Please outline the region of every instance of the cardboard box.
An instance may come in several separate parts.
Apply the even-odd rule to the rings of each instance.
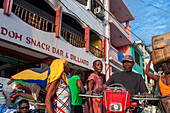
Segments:
[[[154,65],[158,64],[158,63],[166,61],[165,60],[164,53],[164,49],[155,49],[157,50],[153,50],[151,54],[152,58],[152,61]]]
[[[170,45],[170,32],[167,33],[162,35],[154,36],[152,38],[152,48],[153,50],[162,48],[167,46]]]
[[[170,61],[170,45],[166,46],[164,49],[164,53],[165,61]]]
[[[163,70],[161,69],[162,67],[162,63],[164,63],[166,61],[170,61],[170,45],[169,45],[161,49],[159,49],[153,50],[151,54],[152,60],[154,67],[155,71],[161,70],[159,71]]]

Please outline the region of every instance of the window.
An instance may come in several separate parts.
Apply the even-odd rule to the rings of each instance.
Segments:
[[[140,67],[140,58],[139,54],[135,51],[134,50],[135,57],[135,61]]]

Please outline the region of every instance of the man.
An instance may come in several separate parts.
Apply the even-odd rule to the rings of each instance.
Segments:
[[[147,95],[148,97],[147,89],[143,79],[141,75],[132,71],[132,67],[133,67],[135,63],[133,57],[130,55],[126,55],[123,59],[122,61],[123,65],[124,71],[118,72],[113,73],[112,75],[104,85],[103,83],[103,86],[95,90],[96,91],[89,92],[86,94],[92,94],[92,93],[97,91],[101,91],[107,87],[108,86],[112,84],[117,83],[121,84],[129,91],[131,95],[140,93],[141,94]]]

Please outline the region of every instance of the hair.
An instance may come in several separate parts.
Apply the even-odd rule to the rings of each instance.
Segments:
[[[70,73],[71,77],[74,75],[75,75],[76,69],[75,69]]]
[[[162,64],[162,70],[164,71],[165,75],[166,75],[170,74],[170,61],[168,61]]]
[[[28,100],[24,99],[23,99],[19,101],[19,109],[21,105],[21,104],[26,103],[29,105],[29,104]]]
[[[85,76],[84,72],[80,69],[76,69],[71,72],[71,77],[74,75],[79,75],[80,73],[81,77],[82,78],[80,78],[83,84],[85,83]]]
[[[102,63],[102,61],[100,60],[95,60],[93,63],[93,67],[96,63],[97,61],[98,63],[98,61]]]
[[[82,75],[85,73],[80,69],[76,69],[78,70],[75,70],[75,75],[80,75],[78,74]]]

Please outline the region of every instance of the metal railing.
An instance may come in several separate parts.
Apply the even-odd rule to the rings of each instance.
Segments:
[[[12,10],[15,14],[17,16],[24,21],[34,27],[47,32],[55,32],[55,24],[50,22],[47,20],[39,16],[34,13],[23,8],[22,7],[15,4],[13,6],[13,10]]]
[[[94,55],[99,58],[103,58],[104,53],[99,49],[90,44],[89,47],[89,51]]]
[[[85,40],[84,40],[78,36],[72,33],[67,30],[62,28],[61,33],[61,34],[66,41],[67,41],[74,46],[79,47],[85,47]]]

